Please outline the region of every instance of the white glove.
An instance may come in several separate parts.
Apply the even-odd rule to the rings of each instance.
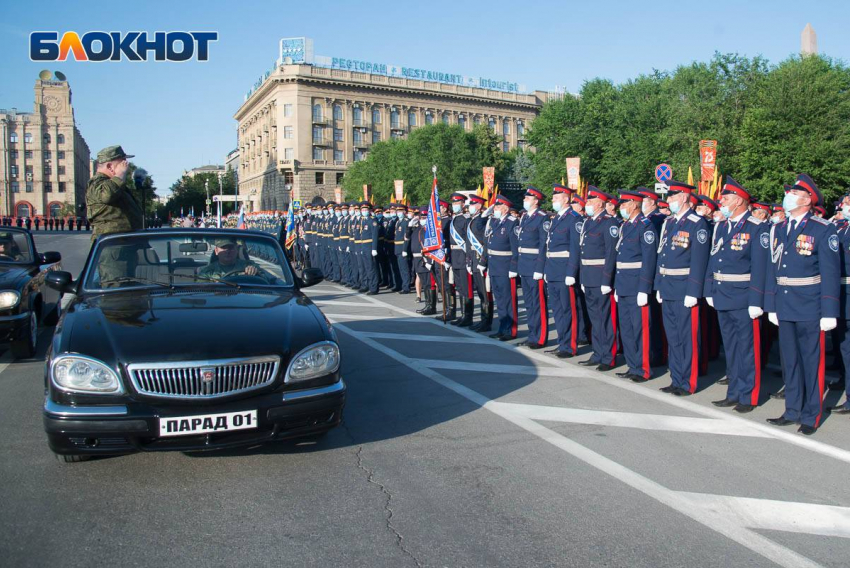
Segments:
[[[494,206],[490,206],[490,207],[483,211],[482,216],[487,217],[488,217],[493,214]]]
[[[428,271],[430,271],[432,268],[432,264],[430,263],[425,263],[425,266]]]
[[[585,287],[582,283],[581,285],[581,289],[584,294],[585,291]]]
[[[402,254],[403,257],[407,257],[408,255],[409,254],[405,251],[403,251]]]
[[[346,247],[346,252],[350,252],[350,247]]]
[[[645,293],[638,293],[637,296],[636,301],[638,306],[641,307],[646,306],[648,303],[648,295]]]
[[[576,281],[574,277],[567,276],[565,279],[565,283],[567,286],[571,286],[575,285]]]
[[[517,272],[513,272],[509,271],[509,278],[516,278],[518,276]]]
[[[820,329],[823,331],[830,331],[836,328],[837,324],[837,318],[820,318]]]
[[[615,303],[617,303],[619,302],[618,295],[615,290],[614,295],[614,299]]]
[[[305,244],[305,250],[309,250],[309,245]]]
[[[758,318],[764,314],[763,309],[759,307],[755,306],[749,306],[748,309],[749,317],[754,320]]]
[[[685,296],[684,301],[684,306],[687,308],[691,308],[697,305],[698,300],[694,297],[690,296]]]
[[[479,264],[478,266],[477,264],[477,268],[481,275],[483,276],[485,275],[486,267]]]
[[[544,274],[543,280],[548,283],[548,277]]]
[[[538,272],[534,272],[533,275],[533,279],[536,280],[540,280],[543,278],[543,274]]]
[[[372,250],[371,253],[373,257],[376,257],[378,255],[378,251],[376,250]]]
[[[657,290],[656,294],[656,298],[659,304],[662,303],[662,298],[659,290],[658,292]]]
[[[612,289],[611,287],[604,285],[602,285],[601,288],[601,292],[603,295],[607,295],[611,293]]]
[[[705,298],[708,305],[713,308],[714,307],[713,298],[711,297],[707,297]]]
[[[779,323],[778,318],[776,313],[775,312],[773,313],[769,313],[768,316],[768,320],[773,324],[778,327]]]

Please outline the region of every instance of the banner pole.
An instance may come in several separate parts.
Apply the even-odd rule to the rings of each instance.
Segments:
[[[441,278],[441,289],[443,293],[442,304],[442,318],[445,326],[447,318],[446,315],[446,305],[448,300],[447,295],[447,290],[445,284],[445,271],[443,266],[440,266]]]

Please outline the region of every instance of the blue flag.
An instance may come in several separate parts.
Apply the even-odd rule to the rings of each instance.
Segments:
[[[441,264],[445,262],[446,258],[446,254],[444,246],[439,208],[438,186],[436,174],[433,181],[433,187],[428,209],[426,220],[426,228],[423,240],[423,252],[436,261]]]

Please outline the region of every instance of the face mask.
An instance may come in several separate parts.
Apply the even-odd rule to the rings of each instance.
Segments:
[[[477,205],[470,205],[469,208],[469,213],[472,215],[476,215],[479,210],[479,206]]]
[[[843,205],[841,209],[843,217],[846,219],[850,219],[850,205]]]
[[[677,214],[681,209],[681,203],[678,201],[674,201],[669,203],[669,207],[671,211],[673,214]]]
[[[628,220],[630,216],[630,215],[626,209],[620,209],[619,212],[623,219]]]
[[[501,211],[498,211],[494,210],[493,214],[495,219],[500,220],[502,219],[503,215]]]
[[[789,213],[793,210],[797,208],[799,204],[799,200],[798,196],[790,193],[786,193],[783,199],[782,206],[785,211]]]
[[[462,205],[458,204],[453,204],[452,206],[452,210],[454,214],[459,214],[462,210]]]
[[[341,218],[342,216],[342,212],[340,211],[335,211],[334,213],[336,218]]]
[[[361,216],[365,218],[367,218],[370,216],[370,212],[367,210],[363,211],[361,211]]]
[[[553,202],[552,207],[553,205],[553,209],[555,212],[559,212],[561,211],[563,207],[562,203],[558,202]]]
[[[531,202],[529,201],[531,200],[524,200],[523,203],[523,207],[526,211],[530,211],[532,208],[533,207]]]
[[[653,209],[652,205],[646,204],[642,204],[641,208],[644,215],[648,215],[652,210]]]
[[[400,220],[404,218],[404,213],[402,212],[397,212],[396,215],[397,219],[401,219]]]
[[[379,213],[377,215],[376,213],[376,217],[379,219],[382,219],[384,217],[383,213]]]
[[[360,216],[360,212],[358,211],[354,211],[353,214],[353,216],[359,218]]]
[[[724,218],[728,219],[731,217],[732,213],[728,206],[721,206],[720,208],[720,212],[723,216]]]
[[[591,217],[595,215],[595,210],[593,206],[591,205],[586,205],[585,207],[585,211],[587,215]]]
[[[778,216],[774,216],[770,218],[770,222],[775,225],[780,223],[781,222],[781,218]]]
[[[349,215],[349,211],[347,210],[342,210],[342,215],[343,217],[347,217]]]
[[[412,219],[414,215],[412,214],[414,213],[408,213],[407,216],[408,219]]]

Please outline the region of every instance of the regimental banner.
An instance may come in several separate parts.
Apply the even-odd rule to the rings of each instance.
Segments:
[[[580,168],[580,157],[566,157],[567,183],[568,187],[574,189],[578,189]]]
[[[484,186],[483,195],[487,196],[491,195],[495,184],[495,167],[483,167],[483,176]]]
[[[439,200],[437,179],[435,174],[425,224],[425,231],[422,243],[422,251],[425,256],[430,258],[442,265],[445,261],[445,251],[442,232],[441,220],[439,212]]]
[[[396,203],[401,203],[403,199],[404,195],[404,180],[394,180],[394,187]]]
[[[371,185],[367,184],[363,184],[363,193],[364,201],[371,202],[372,190]]]
[[[701,181],[710,182],[714,179],[716,165],[717,149],[717,140],[702,140],[699,144],[700,161],[701,171]]]
[[[339,186],[334,188],[335,200],[338,205],[342,202],[342,190]]]

